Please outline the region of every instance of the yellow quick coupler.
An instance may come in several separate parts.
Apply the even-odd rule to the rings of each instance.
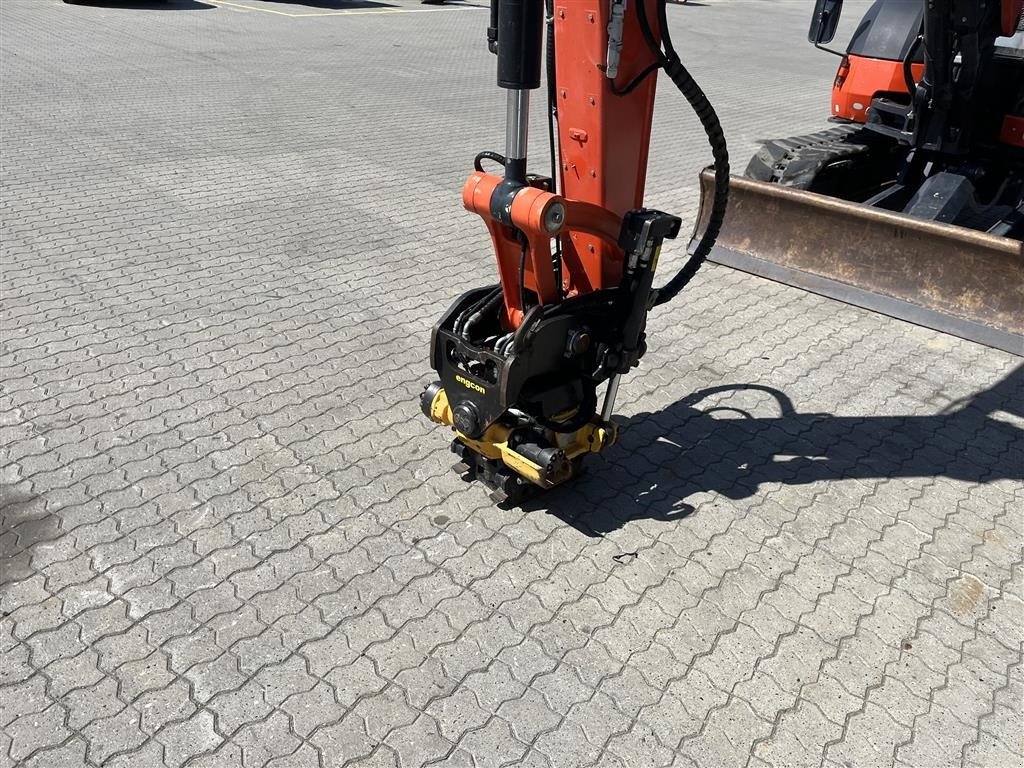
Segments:
[[[573,474],[574,460],[588,453],[599,453],[617,440],[618,428],[614,422],[602,422],[599,417],[574,432],[558,433],[545,429],[541,435],[552,447],[528,457],[511,446],[510,442],[515,429],[501,423],[492,424],[478,439],[471,438],[455,429],[452,411],[445,390],[440,387],[429,404],[429,416],[434,422],[453,427],[459,442],[486,459],[499,462],[517,475],[544,489],[566,482]],[[538,463],[547,460],[547,464]]]

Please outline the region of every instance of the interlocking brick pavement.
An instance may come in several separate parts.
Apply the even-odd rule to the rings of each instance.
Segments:
[[[1024,506],[1023,360],[712,265],[675,304],[651,317],[651,351],[619,396],[622,441],[575,483],[523,508],[501,509],[450,472],[446,435],[419,416],[416,396],[428,377],[425,350],[432,320],[462,288],[488,280],[492,269],[483,227],[457,203],[473,152],[502,145],[503,105],[483,39],[486,12],[469,7],[407,14],[382,3],[181,0],[67,5],[50,0],[5,0],[2,7],[3,179],[2,587],[0,591],[0,764],[26,766],[631,766],[1020,766],[1022,758],[1022,510]],[[669,9],[681,51],[720,109],[739,167],[760,137],[800,133],[822,124],[834,62],[803,43],[808,3],[713,0]],[[692,217],[704,139],[679,99],[666,88],[658,99],[649,202]],[[533,157],[544,160],[541,111],[535,113]],[[865,4],[847,9],[847,30]]]

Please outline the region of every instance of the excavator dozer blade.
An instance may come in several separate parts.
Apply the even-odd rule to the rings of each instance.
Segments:
[[[726,221],[710,256],[711,261],[1013,353],[1024,356],[1024,250],[1022,242],[960,227],[921,220],[794,188],[732,176]],[[707,169],[701,173],[701,211],[694,233],[694,242],[704,230],[714,195],[714,174]]]

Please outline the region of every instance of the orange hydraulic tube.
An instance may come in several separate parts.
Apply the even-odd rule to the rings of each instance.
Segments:
[[[483,217],[488,227],[498,259],[499,275],[505,299],[505,326],[514,329],[521,323],[526,306],[525,297],[520,294],[519,269],[523,264],[523,287],[533,293],[540,305],[552,304],[566,294],[569,282],[563,274],[563,286],[558,286],[551,251],[551,239],[573,231],[598,239],[609,247],[618,248],[616,243],[622,220],[610,211],[584,202],[567,200],[537,187],[525,187],[514,197],[509,213],[512,226],[505,225],[492,216],[490,207],[493,194],[503,179],[493,174],[474,172],[463,187],[463,204],[465,208]]]
[[[612,4],[604,0],[554,0],[554,34],[560,195],[535,187],[524,187],[514,196],[504,224],[492,215],[491,199],[503,178],[483,172],[473,172],[463,188],[463,205],[483,218],[492,238],[505,304],[502,324],[509,330],[517,328],[530,304],[545,305],[588,292],[618,286],[622,276],[623,252],[617,243],[622,217],[630,210],[642,207],[656,82],[655,59],[641,31],[636,3],[643,3],[657,42],[661,43],[656,0],[637,0],[626,3],[621,36],[621,53],[615,78],[609,78],[607,64]],[[562,252],[560,286],[552,260],[552,239],[557,238]],[[553,226],[552,206],[560,206],[562,224]]]

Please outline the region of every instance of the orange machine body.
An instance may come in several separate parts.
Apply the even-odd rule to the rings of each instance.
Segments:
[[[622,218],[605,208],[578,200],[569,200],[538,187],[526,187],[515,196],[509,212],[514,228],[503,224],[493,217],[490,210],[491,198],[503,178],[489,173],[474,172],[463,187],[463,204],[465,208],[478,214],[485,220],[497,255],[499,276],[505,299],[503,325],[510,329],[517,328],[522,320],[528,301],[519,292],[519,270],[523,268],[523,284],[541,306],[558,301],[565,295],[576,295],[568,289],[572,282],[570,274],[563,274],[563,284],[560,291],[553,265],[551,243],[553,238],[585,236],[620,254],[618,260],[621,265],[621,252],[617,244]],[[560,203],[565,211],[563,224],[553,233],[545,225],[550,209]],[[515,232],[522,232],[522,241]]]
[[[532,186],[517,193],[509,212],[515,227],[500,223],[491,214],[491,196],[502,178],[478,171],[469,177],[463,191],[463,206],[483,217],[491,234],[505,301],[503,323],[509,331],[518,327],[529,304],[548,304],[570,297],[618,285],[622,275],[623,252],[617,243],[622,216],[629,210],[642,207],[657,73],[653,70],[627,93],[619,93],[654,62],[634,12],[627,12],[623,20],[621,61],[614,81],[606,76],[610,3],[598,0],[556,0],[554,5],[559,173],[559,195]],[[565,205],[564,224],[555,232],[545,228],[544,214],[555,201]],[[640,0],[657,35],[657,3],[653,0]],[[557,237],[561,250],[561,285],[552,258],[552,240]],[[519,292],[521,261],[526,295]]]
[[[904,77],[902,62],[885,59],[878,59],[854,55],[846,55],[843,59],[837,72],[832,93],[832,116],[862,123],[866,122],[868,109],[874,97],[889,94],[908,94],[908,90]],[[923,73],[924,67],[923,63],[914,63],[911,68],[915,80],[919,80]]]
[[[1003,121],[1000,134],[1000,141],[1004,144],[1017,147],[1024,147],[1024,117],[1010,115],[1006,115]]]
[[[1004,36],[1012,36],[1017,30],[1024,12],[1024,0],[1003,0],[1001,8],[1001,20],[1002,32]]]
[[[840,64],[833,84],[831,113],[835,117],[861,123],[866,122],[868,109],[874,97],[890,94],[908,94],[903,68],[903,62],[898,60],[846,54]],[[1000,18],[1003,35],[1012,36],[1019,26],[1024,9],[1024,0],[1002,0]],[[1020,146],[1019,123],[1016,118],[1008,118],[1002,137],[1002,142]],[[912,76],[917,83],[924,74],[924,63],[916,62],[911,65]]]

